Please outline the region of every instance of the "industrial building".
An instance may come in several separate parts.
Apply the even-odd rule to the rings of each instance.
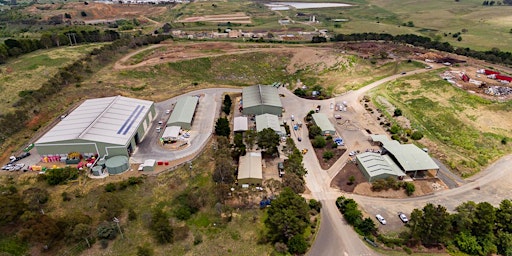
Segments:
[[[336,132],[334,127],[330,121],[329,120],[326,114],[322,113],[314,113],[316,114],[312,114],[313,122],[322,130],[322,134],[325,135],[335,135]]]
[[[56,125],[35,142],[35,147],[40,155],[66,155],[71,152],[76,152],[90,154],[97,154],[101,157],[124,156],[129,156],[144,137],[150,125],[156,114],[153,102],[119,96],[110,97],[86,100],[74,110],[66,116]]]
[[[438,166],[427,153],[413,144],[401,144],[397,141],[393,140],[389,140],[385,135],[371,135],[370,137],[373,142],[382,146],[382,154],[370,152],[363,153],[356,156],[356,161],[361,171],[370,182],[375,180],[375,179],[392,176],[399,177],[406,175],[410,176],[413,178],[420,178],[430,173],[434,176],[437,176],[439,168]]]
[[[238,177],[238,184],[243,187],[254,186],[261,186],[262,182],[262,157],[260,152],[249,152],[244,156],[240,156],[239,160]]]
[[[278,116],[282,116],[282,105],[278,91],[276,87],[260,85],[256,85],[252,86],[246,87],[242,89],[242,105],[243,109],[242,111],[244,115],[259,115],[267,113],[272,114]]]
[[[382,155],[378,153],[370,152],[365,152],[356,156],[356,161],[363,174],[370,183],[378,179],[384,179],[390,177],[400,178],[406,175],[394,162],[388,155]]]
[[[275,131],[278,135],[283,136],[286,134],[284,127],[281,127],[280,122],[278,116],[270,114],[263,114],[255,117],[256,124],[256,128],[257,132],[261,132],[263,130],[267,128],[270,128]]]
[[[199,98],[195,96],[186,96],[179,98],[168,120],[166,125],[167,127],[172,126],[179,126],[183,129],[190,130],[192,126],[195,113],[198,103]]]

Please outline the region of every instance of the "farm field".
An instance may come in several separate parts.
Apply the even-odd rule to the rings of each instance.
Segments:
[[[103,44],[86,44],[88,45],[70,46],[63,47],[47,50],[43,50],[34,52],[9,61],[5,64],[0,65],[1,76],[0,77],[0,90],[2,91],[3,99],[0,104],[0,114],[14,109],[13,105],[19,98],[19,92],[24,91],[35,90],[41,87],[44,82],[50,78],[57,72],[59,68],[63,67],[77,59],[84,56],[94,49],[99,47]]]
[[[386,84],[373,92],[374,103],[384,109],[381,102],[377,97],[384,97],[395,106],[403,110],[404,114],[411,122],[412,128],[422,131],[428,137],[418,142],[429,148],[430,152],[447,163],[450,168],[457,171],[462,177],[467,177],[480,171],[484,167],[504,155],[512,153],[512,147],[509,142],[512,124],[508,117],[512,108],[511,101],[500,103],[482,98],[455,87],[441,78],[438,71],[433,71],[428,73],[405,78]]]

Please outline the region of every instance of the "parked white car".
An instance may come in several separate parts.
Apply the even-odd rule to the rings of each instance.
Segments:
[[[383,216],[382,216],[379,214],[377,214],[376,217],[379,222],[384,225],[386,225],[387,222],[386,221]]]

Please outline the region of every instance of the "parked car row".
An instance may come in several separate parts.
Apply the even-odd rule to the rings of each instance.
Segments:
[[[408,219],[406,215],[402,212],[399,212],[397,213],[400,220],[404,223],[408,223],[409,220]],[[382,225],[386,225],[387,223],[387,222],[383,216],[377,213],[376,218]]]
[[[26,170],[25,165],[26,164],[20,163],[16,164],[8,164],[2,167],[2,170],[9,171],[15,171]]]
[[[30,152],[24,152],[22,153],[16,157],[15,156],[11,156],[10,159],[9,164],[13,164],[18,161],[31,155]]]

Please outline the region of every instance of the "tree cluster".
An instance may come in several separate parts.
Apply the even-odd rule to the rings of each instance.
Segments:
[[[397,190],[403,188],[408,196],[411,196],[415,191],[415,186],[413,183],[409,182],[398,181],[393,177],[389,177],[385,179],[379,179],[375,180],[372,184],[371,190],[374,191],[381,191],[390,189]]]
[[[278,147],[280,142],[280,138],[279,136],[273,129],[269,128],[265,128],[257,134],[257,143],[260,148],[268,155],[274,156],[274,155],[278,154]]]
[[[284,167],[285,173],[283,177],[283,186],[289,187],[296,193],[303,193],[305,189],[305,185],[304,176],[307,172],[302,163],[303,157],[302,153],[296,147],[292,138],[287,138],[286,143],[286,147],[289,151],[288,158],[285,162]]]
[[[336,199],[336,204],[338,208],[343,215],[345,220],[351,225],[352,225],[357,232],[362,235],[368,236],[369,235],[375,235],[377,231],[375,224],[372,219],[368,218],[362,218],[362,212],[358,208],[358,204],[353,199],[349,199],[342,196]]]
[[[470,57],[487,61],[494,63],[500,63],[508,65],[512,65],[512,53],[500,51],[499,49],[493,49],[486,51],[478,51],[463,47],[455,48],[447,42],[441,42],[430,39],[432,38],[411,34],[395,35],[397,36],[385,33],[355,33],[353,34],[339,34],[330,40],[335,41],[380,41],[404,43],[420,47],[442,51]]]

